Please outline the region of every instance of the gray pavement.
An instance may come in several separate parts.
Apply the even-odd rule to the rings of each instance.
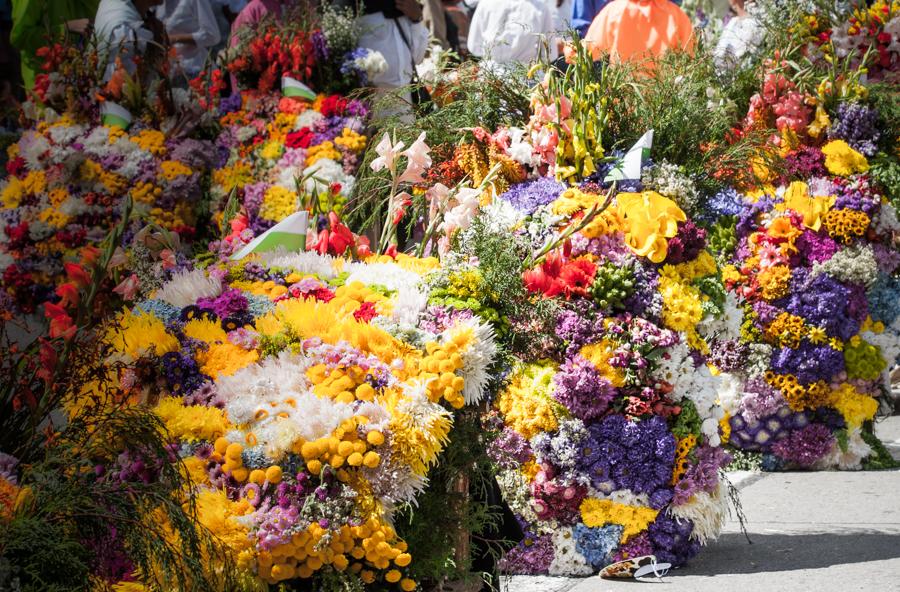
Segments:
[[[873,591],[900,592],[900,471],[872,472],[760,473],[732,473],[730,478],[740,490],[750,544],[735,520],[729,521],[722,535],[687,566],[658,581],[609,581],[598,578],[535,578],[518,576],[506,579],[503,588],[512,592],[635,592],[639,589],[652,590],[651,586],[659,586],[659,592],[804,591],[827,592]],[[896,457],[900,460],[900,415],[876,424],[876,432]]]

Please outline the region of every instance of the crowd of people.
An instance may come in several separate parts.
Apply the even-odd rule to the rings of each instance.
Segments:
[[[688,15],[671,0],[322,0],[357,12],[363,47],[381,52],[389,68],[369,82],[375,87],[389,89],[405,86],[416,79],[415,66],[422,62],[430,48],[450,50],[461,56],[478,58],[490,65],[526,64],[542,56],[554,59],[563,53],[571,30],[577,31],[596,57],[607,54],[614,60],[637,60],[672,50],[692,51],[696,36]],[[5,0],[0,3],[0,31],[5,36],[0,45],[0,66],[3,70],[3,98],[31,88],[42,63],[38,50],[52,40],[66,37],[95,35],[98,43],[108,46],[111,58],[108,69],[111,73],[117,58],[128,66],[131,56],[147,52],[148,45],[173,48],[173,68],[187,80],[201,72],[220,50],[234,43],[242,28],[255,26],[265,15],[281,11],[286,0]],[[730,0],[731,8],[717,54],[723,63],[750,50],[759,34],[752,17],[747,14],[743,0]]]

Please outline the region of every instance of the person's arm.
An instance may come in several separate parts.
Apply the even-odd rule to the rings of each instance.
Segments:
[[[584,38],[594,18],[605,3],[603,0],[574,0],[573,7],[571,24],[573,28],[577,30],[580,36]]]

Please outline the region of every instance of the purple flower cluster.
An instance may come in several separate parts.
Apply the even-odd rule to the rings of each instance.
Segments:
[[[723,372],[734,372],[740,370],[744,366],[748,352],[748,346],[738,339],[733,339],[729,340],[715,340],[710,343],[710,352],[707,361]]]
[[[553,397],[570,411],[574,417],[587,421],[598,419],[605,414],[610,404],[617,395],[616,389],[609,381],[602,377],[592,363],[580,356],[576,356],[567,360],[559,369],[558,373],[553,377],[556,387],[553,393]]]
[[[589,476],[593,485],[597,490],[607,493],[620,489],[629,489],[636,493],[654,494],[658,490],[667,488],[671,480],[675,454],[675,439],[669,430],[664,418],[657,416],[631,423],[622,415],[611,415],[588,428],[589,437],[582,445],[582,456],[579,460],[580,469]]]
[[[693,261],[706,246],[706,230],[697,226],[691,219],[678,224],[678,234],[668,241],[668,249],[665,263],[670,264],[676,264],[688,261]]]
[[[547,573],[554,556],[553,542],[550,533],[538,536],[527,532],[525,538],[505,555],[499,563],[500,570],[506,573],[537,575]]]
[[[542,177],[538,179],[514,185],[506,192],[499,197],[511,204],[516,209],[525,214],[532,214],[539,208],[554,201],[566,187],[549,177]]]
[[[852,292],[839,281],[824,273],[812,277],[804,268],[794,269],[790,294],[783,306],[789,313],[801,317],[809,324],[823,328],[829,335],[845,340],[849,339],[859,331],[861,320],[848,315],[848,303]]]
[[[677,520],[662,511],[648,529],[648,536],[653,547],[653,551],[659,562],[667,562],[675,566],[683,565],[698,553],[700,548],[700,543],[692,538],[693,524],[690,520]]]
[[[695,493],[702,491],[708,493],[713,493],[719,485],[718,471],[731,461],[731,457],[722,448],[702,446],[695,451],[696,463],[691,466],[678,482],[675,487],[673,502],[676,506],[688,502]]]
[[[424,330],[434,334],[439,334],[461,321],[471,319],[474,315],[473,311],[466,309],[459,309],[447,306],[439,305],[430,305],[422,312],[419,326]]]
[[[168,389],[173,393],[192,393],[211,378],[201,372],[193,356],[184,352],[169,352],[160,357],[160,375],[165,381]]]
[[[836,439],[830,429],[824,425],[816,423],[812,423],[799,430],[793,431],[786,437],[775,443],[772,447],[772,451],[783,460],[793,463],[801,467],[808,468],[830,451]]]
[[[845,140],[851,147],[868,157],[874,156],[877,151],[877,143],[881,136],[878,120],[878,114],[875,109],[860,103],[853,103],[843,102],[838,106],[837,115],[829,130],[829,138]]]
[[[248,301],[241,290],[234,288],[226,288],[219,296],[212,298],[200,298],[197,302],[197,306],[202,309],[214,312],[218,317],[222,319],[246,312],[248,305]]]
[[[730,419],[731,433],[730,440],[743,450],[760,451],[769,451],[775,443],[786,437],[791,430],[800,429],[809,424],[806,414],[793,412],[789,407],[783,406],[777,412],[754,419],[749,419],[743,415],[735,415]]]
[[[809,384],[821,379],[828,379],[846,370],[843,353],[834,349],[827,345],[814,345],[805,340],[798,348],[779,348],[774,351],[771,360],[771,369],[778,374],[794,374],[800,383]]]
[[[500,466],[506,468],[516,467],[528,461],[531,457],[532,453],[530,445],[526,439],[512,429],[504,428],[498,437],[493,440],[487,451],[492,460]]]
[[[819,148],[806,146],[794,152],[793,152],[786,157],[784,161],[785,171],[785,181],[798,178],[805,179],[827,175],[827,170],[825,167],[825,159],[824,155]]]
[[[701,214],[700,219],[705,222],[713,222],[724,216],[735,216],[739,214],[743,207],[743,197],[740,192],[731,187],[727,187],[709,198]]]
[[[603,332],[602,319],[593,319],[589,314],[590,304],[586,301],[578,301],[572,309],[564,309],[558,314],[556,322],[556,335],[566,343],[572,356],[585,345],[595,339],[597,334]]]
[[[796,240],[795,245],[804,261],[808,264],[817,263],[822,263],[829,260],[840,248],[837,242],[825,233],[819,233],[808,230],[802,233],[800,237]]]

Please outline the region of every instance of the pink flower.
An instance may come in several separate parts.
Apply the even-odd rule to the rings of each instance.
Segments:
[[[402,153],[408,160],[406,169],[398,180],[402,182],[405,181],[413,183],[420,183],[424,181],[422,173],[432,165],[432,160],[429,154],[431,150],[424,140],[427,133],[422,132],[412,145]]]
[[[390,171],[394,171],[395,167],[395,162],[397,158],[401,153],[404,147],[404,142],[399,142],[394,146],[389,135],[386,131],[382,139],[376,147],[376,152],[379,156],[371,162],[370,167],[377,172],[386,168]]]
[[[170,249],[163,249],[159,255],[161,260],[163,264],[163,269],[167,270],[175,267],[177,263],[175,253]]]
[[[124,265],[128,263],[128,259],[127,255],[125,251],[122,247],[116,247],[114,252],[109,261],[108,268],[113,269]]]
[[[134,274],[129,275],[129,276],[113,289],[114,292],[121,295],[125,300],[133,300],[135,297],[139,288],[139,278]]]

